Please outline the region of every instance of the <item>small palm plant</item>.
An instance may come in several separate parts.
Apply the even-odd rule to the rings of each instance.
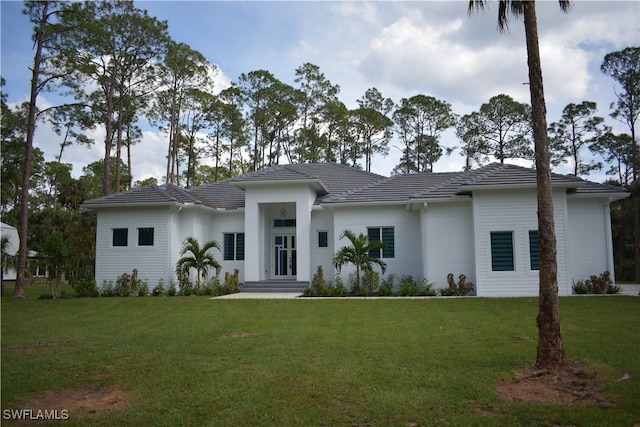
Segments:
[[[350,241],[351,245],[342,247],[334,256],[333,261],[335,267],[339,273],[343,265],[348,264],[353,264],[356,270],[355,273],[356,278],[355,291],[359,290],[361,285],[361,272],[373,271],[374,265],[378,265],[384,275],[386,269],[386,263],[379,258],[370,255],[370,251],[376,249],[383,249],[387,247],[383,242],[370,240],[367,235],[361,233],[357,236],[352,230],[344,230],[340,236],[340,240],[345,237]]]
[[[182,256],[176,264],[176,274],[188,277],[191,269],[196,269],[196,287],[198,290],[201,288],[202,280],[206,280],[210,268],[214,268],[217,276],[222,268],[222,267],[212,254],[207,251],[213,248],[220,250],[220,246],[218,242],[214,240],[207,242],[201,247],[197,239],[193,237],[187,237],[184,242],[180,255]]]

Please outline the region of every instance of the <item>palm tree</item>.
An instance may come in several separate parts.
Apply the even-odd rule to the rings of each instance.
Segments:
[[[356,269],[356,282],[355,287],[359,290],[361,283],[361,271],[372,271],[375,263],[381,268],[383,275],[386,270],[386,263],[379,258],[370,255],[370,251],[376,249],[383,249],[387,246],[383,242],[369,240],[368,236],[362,233],[356,236],[351,230],[344,230],[340,236],[340,240],[345,237],[351,242],[351,245],[342,247],[336,254],[333,259],[334,266],[339,272],[344,264],[353,264]]]
[[[192,268],[195,269],[197,274],[196,283],[197,289],[200,289],[202,281],[207,279],[209,267],[216,269],[216,275],[218,275],[222,267],[212,254],[207,252],[213,248],[220,250],[220,244],[215,240],[207,242],[201,247],[197,239],[193,237],[187,237],[183,243],[183,247],[180,254],[182,256],[176,264],[176,274],[181,275],[188,276]],[[190,253],[190,256],[184,256]]]
[[[510,15],[514,17],[523,16],[527,49],[534,143],[537,189],[539,252],[539,308],[537,317],[538,339],[536,366],[541,369],[556,369],[563,363],[564,353],[560,323],[557,272],[556,240],[554,226],[553,206],[551,178],[551,166],[547,133],[546,110],[539,47],[535,1],[499,0],[498,26],[501,31],[507,30]],[[478,10],[483,10],[486,4],[485,0],[470,0],[468,10],[470,14]],[[559,0],[560,9],[564,12],[569,12],[572,2]]]

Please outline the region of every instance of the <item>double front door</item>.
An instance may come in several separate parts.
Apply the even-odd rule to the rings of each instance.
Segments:
[[[274,264],[273,273],[274,278],[285,279],[295,279],[297,273],[296,264],[296,237],[295,233],[278,233],[273,236],[273,260]]]

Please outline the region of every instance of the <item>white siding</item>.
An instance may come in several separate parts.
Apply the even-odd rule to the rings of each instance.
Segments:
[[[429,203],[423,211],[424,220],[426,224],[426,231],[424,239],[427,248],[425,256],[426,274],[429,281],[435,284],[434,288],[443,288],[448,286],[446,279],[448,273],[453,273],[456,279],[461,274],[465,274],[470,282],[476,283],[474,251],[473,214],[471,201],[454,203]]]
[[[333,256],[335,252],[333,213],[327,210],[313,210],[311,220],[311,271],[311,278],[315,273],[318,266],[322,266],[325,280],[334,280]],[[321,249],[318,245],[318,231],[326,231],[328,238],[327,247]]]
[[[147,279],[151,289],[162,279],[166,286],[172,278],[173,273],[170,265],[167,261],[170,236],[170,208],[164,207],[162,208],[147,208],[129,209],[125,214],[119,210],[101,210],[97,216],[96,257],[96,279],[98,286],[102,286],[104,281],[111,281],[115,283],[118,277],[125,273],[131,274],[133,269],[137,269],[139,279]],[[138,229],[142,227],[154,227],[154,246],[138,246]],[[128,245],[121,247],[114,247],[111,242],[114,228],[128,228]]]
[[[395,251],[394,258],[383,258],[387,266],[387,270],[381,279],[392,273],[396,275],[410,275],[420,281],[423,277],[421,240],[419,236],[420,224],[420,212],[408,212],[404,205],[396,205],[394,206],[346,207],[335,207],[334,212],[334,232],[333,237],[336,251],[349,244],[348,239],[338,239],[343,230],[348,229],[356,234],[367,233],[367,227],[394,227]],[[348,274],[355,270],[349,265],[342,268],[341,277],[348,288]],[[326,273],[325,278],[330,279]]]
[[[244,233],[244,212],[240,211],[229,212],[219,212],[215,214],[210,218],[209,239],[216,240],[220,244],[222,252],[215,252],[216,258],[222,266],[222,270],[219,278],[223,281],[225,272],[233,273],[234,269],[239,269],[239,281],[244,283],[244,269],[245,261],[224,261],[224,233]],[[247,245],[255,244],[255,240],[245,235],[245,260],[247,252]]]
[[[607,232],[608,222],[606,216],[609,209],[608,203],[602,200],[569,199],[568,204],[568,239],[570,258],[570,280],[588,279],[590,275],[599,275],[607,270],[613,272],[613,267],[608,265],[608,257],[611,246],[610,233]]]
[[[537,202],[535,189],[525,190],[475,191],[473,195],[473,208],[475,235],[476,279],[477,295],[482,296],[538,296],[539,281],[538,270],[530,270],[529,247],[529,230],[537,230]],[[564,190],[555,190],[554,195],[554,215],[557,245],[559,295],[567,295],[571,293],[571,286],[567,270],[567,254],[565,226],[566,220],[566,196]],[[505,232],[512,231],[513,235],[515,271],[492,271],[490,232]]]

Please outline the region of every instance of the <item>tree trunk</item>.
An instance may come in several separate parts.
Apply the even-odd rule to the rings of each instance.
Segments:
[[[538,332],[539,330],[536,364],[538,368],[552,369],[561,366],[564,354],[560,323],[557,273],[556,244],[553,207],[553,192],[551,182],[551,171],[547,132],[546,113],[541,66],[538,42],[537,21],[534,1],[524,2],[524,21],[527,47],[534,141],[537,188],[539,255],[539,309],[537,319]]]
[[[38,81],[45,35],[45,29],[48,11],[49,2],[45,1],[43,6],[39,25],[36,36],[36,50],[34,56],[34,64],[32,72],[26,139],[22,181],[19,229],[19,236],[20,238],[17,265],[17,273],[13,298],[26,298],[24,290],[27,251],[28,231],[29,193],[29,184],[31,176],[31,166],[33,147],[33,141],[36,124],[37,96],[39,91],[38,86]]]

